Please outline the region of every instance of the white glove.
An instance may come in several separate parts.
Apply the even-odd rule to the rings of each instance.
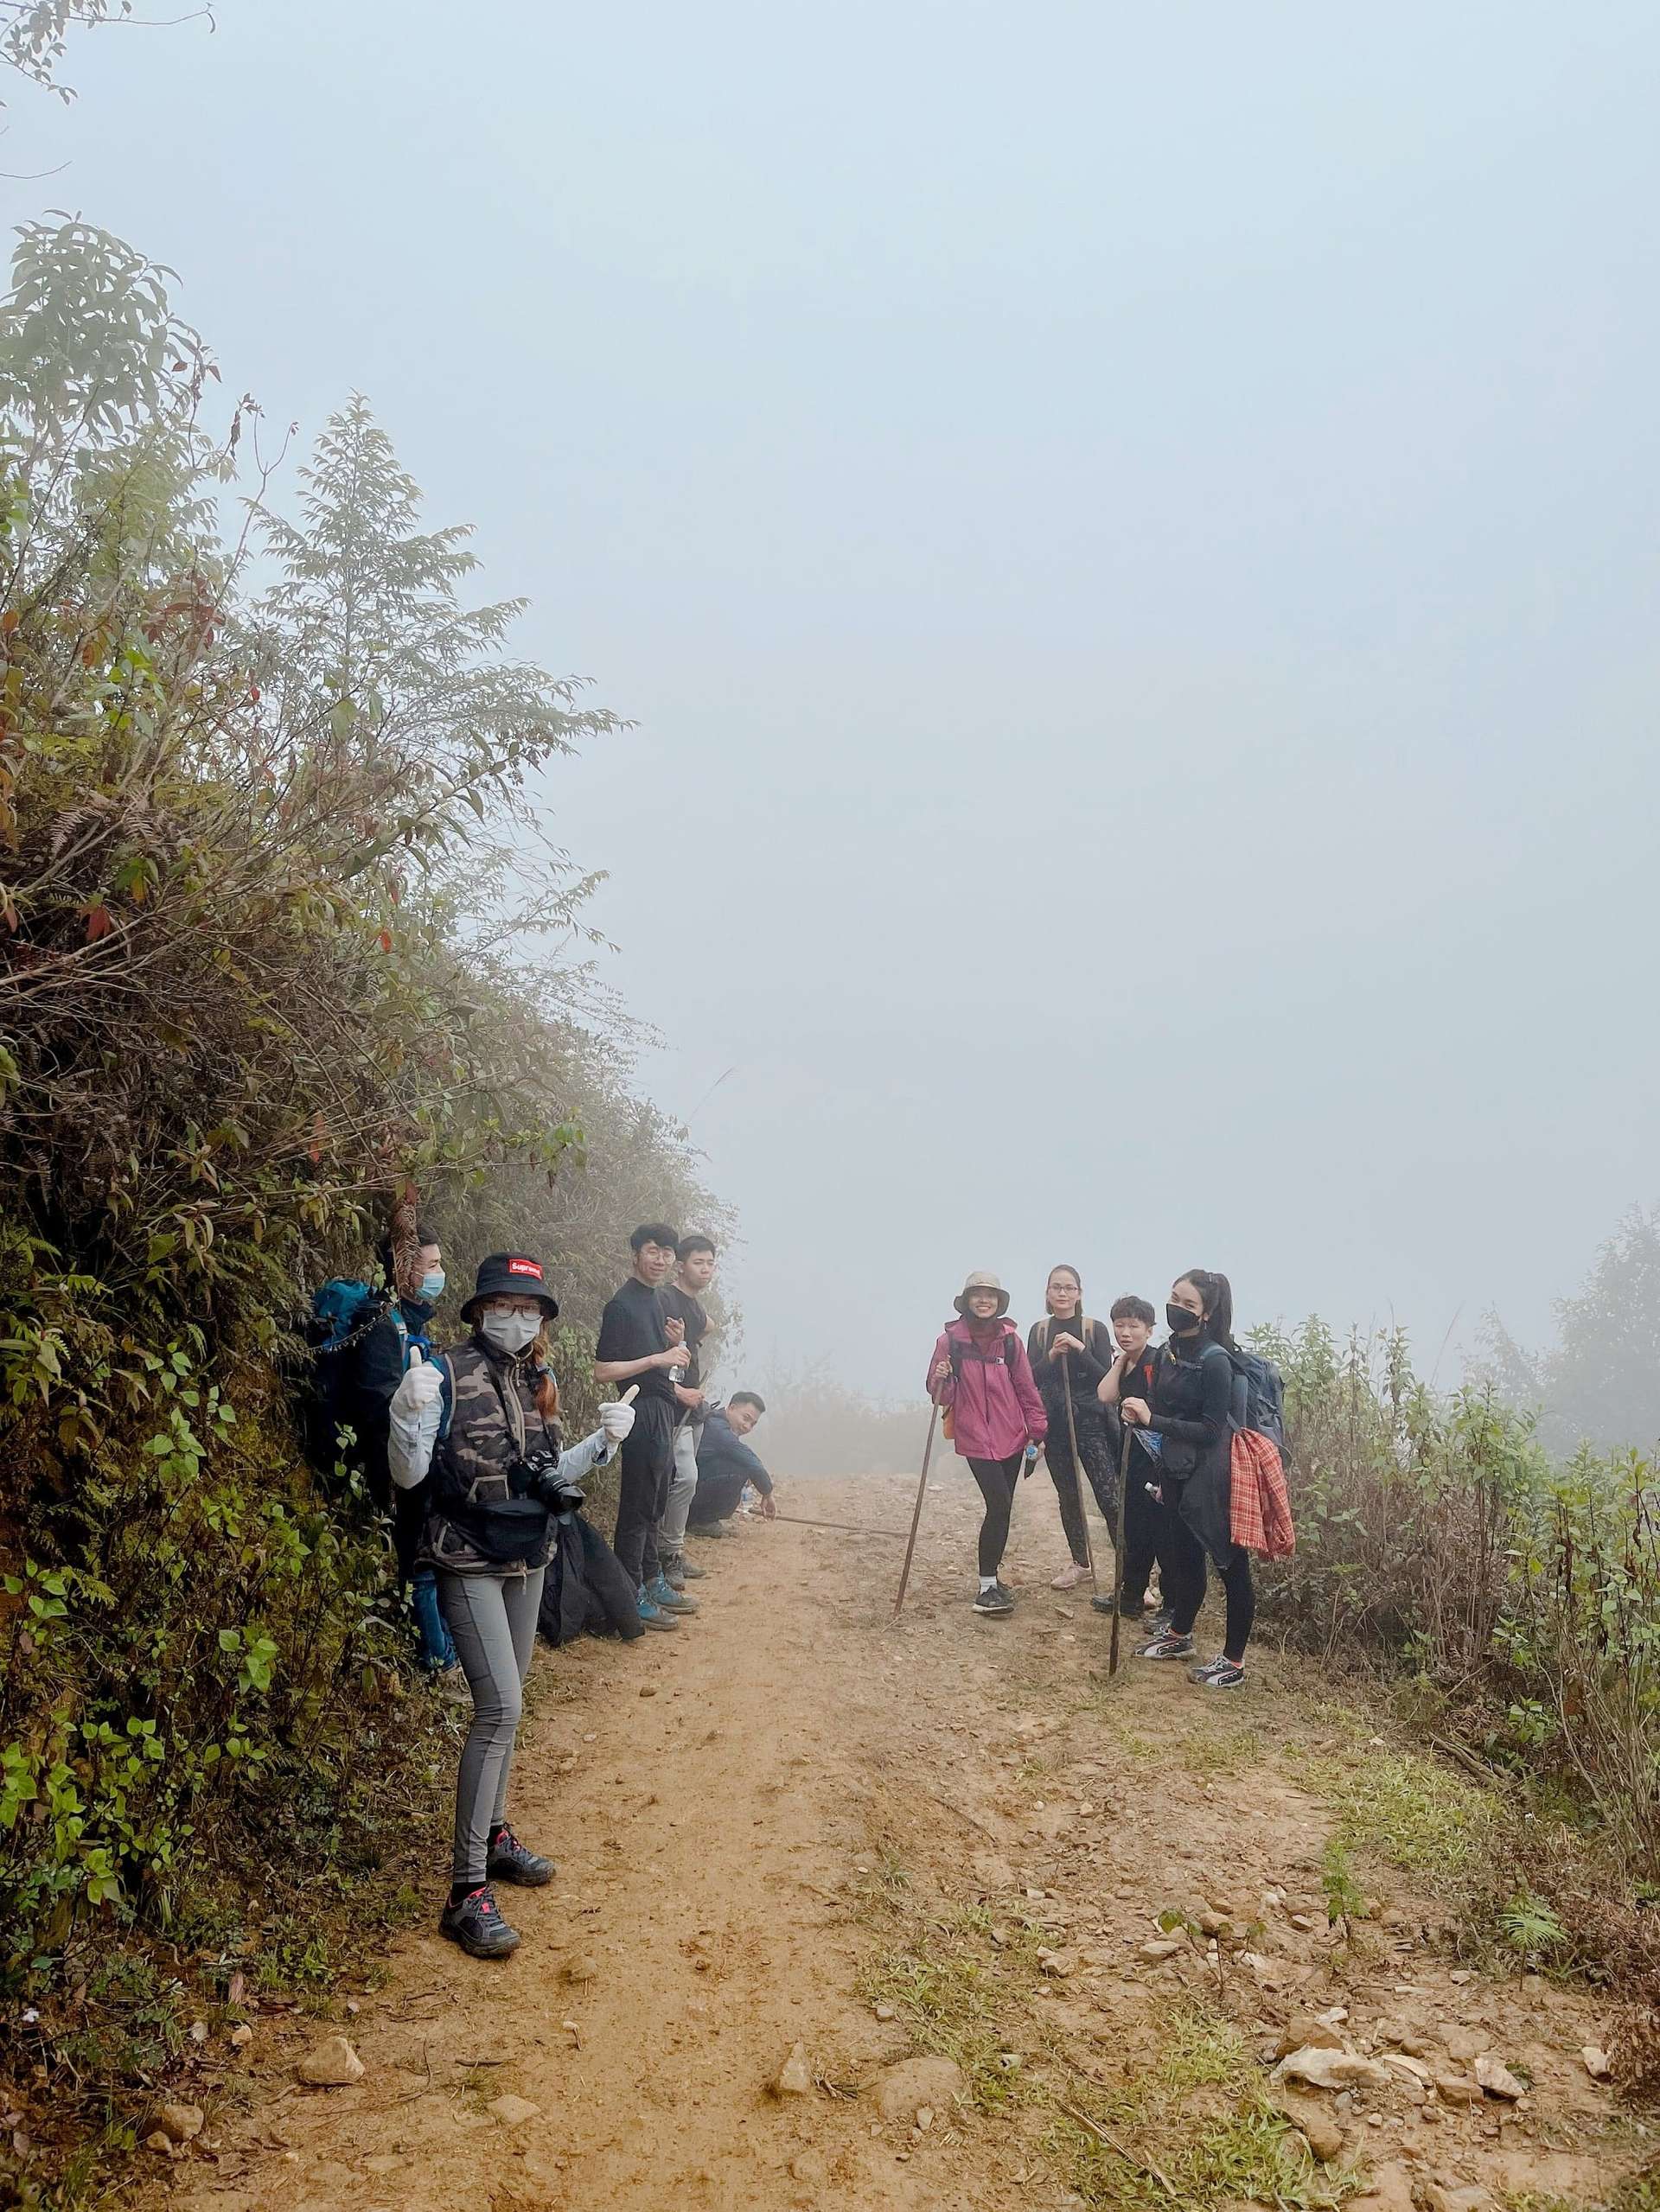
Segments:
[[[422,1413],[442,1397],[442,1380],[436,1367],[424,1361],[418,1347],[411,1346],[410,1365],[391,1401],[392,1410],[418,1423]]]
[[[618,1444],[629,1436],[635,1424],[635,1413],[633,1405],[617,1401],[603,1404],[598,1411],[602,1431],[610,1445]]]

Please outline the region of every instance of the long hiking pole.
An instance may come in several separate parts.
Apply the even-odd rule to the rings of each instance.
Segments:
[[[1108,1680],[1114,1676],[1119,1667],[1127,1527],[1129,1465],[1133,1445],[1133,1431],[1120,1413],[1123,1434],[1120,1459],[1120,1482],[1114,1540],[1114,1568],[1113,1608],[1109,1648]]]
[[[1071,1456],[1073,1484],[1080,1523],[1083,1532],[1087,1565],[1093,1590],[1098,1589],[1093,1552],[1083,1496],[1074,1406],[1070,1391],[1069,1355],[1063,1348],[1059,1355],[1065,1398],[1068,1429]]]
[[[895,1603],[893,1617],[896,1622],[899,1617],[906,1593],[921,1517],[933,1444],[940,1412],[939,1405],[935,1400],[931,1412],[923,1458],[900,1582]]]

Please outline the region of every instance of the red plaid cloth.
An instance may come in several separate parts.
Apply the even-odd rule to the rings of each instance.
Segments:
[[[1271,1559],[1289,1556],[1294,1550],[1295,1536],[1284,1470],[1278,1449],[1271,1440],[1254,1430],[1236,1431],[1231,1444],[1231,1534],[1234,1543]]]

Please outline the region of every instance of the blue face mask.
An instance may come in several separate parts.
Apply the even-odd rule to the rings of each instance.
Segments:
[[[423,1278],[418,1294],[420,1302],[435,1306],[442,1297],[446,1285],[447,1278],[442,1267],[430,1272]]]

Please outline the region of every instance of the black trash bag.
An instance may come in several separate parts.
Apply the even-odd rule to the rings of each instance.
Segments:
[[[609,1545],[584,1517],[578,1514],[554,1522],[558,1539],[549,1562],[539,1616],[540,1633],[556,1647],[584,1633],[634,1640],[646,1633],[638,1611],[637,1592]]]

